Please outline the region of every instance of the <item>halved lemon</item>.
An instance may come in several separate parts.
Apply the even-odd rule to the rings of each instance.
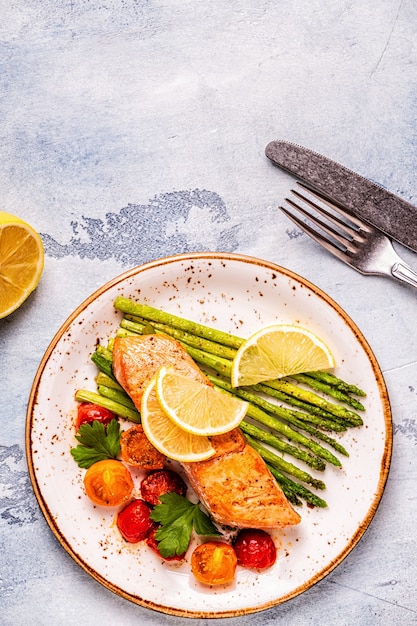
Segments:
[[[307,329],[296,325],[288,324],[278,324],[266,327],[258,331],[248,338],[238,350],[233,361],[231,377],[231,382],[234,387],[254,384],[265,381],[305,372],[332,369],[335,365],[335,360],[329,347],[316,335]]]
[[[37,287],[43,270],[44,262],[44,250],[41,238],[37,232],[28,224],[16,216],[0,211],[0,318],[4,318],[17,309]]]
[[[208,437],[198,436],[186,432],[175,424],[166,414],[159,402],[156,393],[156,378],[154,377],[146,387],[142,398],[141,407],[141,417],[143,429],[149,440],[159,451],[171,459],[183,462],[192,462],[206,460],[216,452]]]
[[[201,436],[209,436],[222,434],[230,431],[239,425],[247,411],[248,403],[240,399],[225,393],[212,386],[183,375],[178,372],[171,366],[162,366],[159,371],[156,378],[156,394],[161,407],[175,424],[186,432]]]

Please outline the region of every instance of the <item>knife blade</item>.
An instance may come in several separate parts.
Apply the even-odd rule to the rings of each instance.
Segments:
[[[283,140],[271,141],[266,147],[265,154],[273,163],[302,181],[340,203],[357,216],[366,220],[392,238],[417,253],[417,207],[382,187],[338,163],[305,147]]]

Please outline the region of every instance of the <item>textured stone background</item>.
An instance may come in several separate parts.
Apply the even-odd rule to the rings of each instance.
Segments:
[[[348,313],[366,335],[382,367],[391,397],[395,433],[392,469],[383,501],[366,536],[336,571],[308,592],[284,605],[257,615],[211,622],[234,625],[412,625],[417,619],[415,523],[416,513],[416,407],[417,385],[416,292],[384,279],[363,277],[330,257],[293,227],[277,209],[292,185],[292,178],[273,167],[263,155],[267,142],[280,138],[303,144],[346,165],[416,204],[417,135],[416,120],[417,5],[414,0],[359,1],[195,0],[14,0],[0,5],[0,169],[1,209],[26,217],[42,234],[46,252],[45,270],[39,288],[20,310],[0,323],[1,376],[0,413],[0,622],[6,626],[93,624],[130,626],[138,623],[176,625],[185,621],[145,610],[111,594],[82,571],[55,541],[39,510],[28,479],[24,451],[25,408],[37,366],[52,337],[73,309],[100,285],[129,267],[176,252],[207,250],[233,251],[269,259],[302,275],[329,293]],[[397,247],[406,260],[417,269],[416,255]],[[191,624],[208,620],[186,620]]]

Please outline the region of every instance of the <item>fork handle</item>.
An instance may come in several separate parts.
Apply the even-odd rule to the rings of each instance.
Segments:
[[[409,266],[403,262],[397,262],[392,266],[391,271],[392,275],[399,280],[415,287],[417,287],[417,273]]]

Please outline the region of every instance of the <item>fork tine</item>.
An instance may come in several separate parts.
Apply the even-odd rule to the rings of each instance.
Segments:
[[[357,223],[355,228],[351,226],[334,214],[328,211],[297,191],[293,189],[292,193],[306,204],[312,208],[318,213],[326,218],[330,222],[338,227],[342,232],[347,234],[352,240],[363,242],[363,237]],[[319,199],[333,210],[347,219],[353,224],[355,223],[350,215],[338,206],[331,202],[308,190],[313,196]],[[296,206],[291,200],[287,199],[285,200],[292,205],[313,221],[313,216],[309,213]],[[329,234],[339,240],[338,232],[329,227]],[[320,226],[327,232],[326,224],[324,222],[320,222]]]
[[[338,258],[346,263],[350,264],[350,260],[346,252],[316,231],[310,226],[304,222],[294,215],[289,211],[283,207],[279,207],[284,213],[284,214],[298,226],[304,231],[314,240]]]
[[[356,250],[352,240],[354,239],[353,231],[351,235],[352,230],[348,225],[344,230],[352,237],[351,241],[316,216],[310,213],[287,197],[286,202],[323,231],[342,245],[344,249],[353,252]],[[332,222],[339,226],[341,229],[345,226],[343,222],[332,216],[326,211],[313,203],[312,202],[305,201],[318,211],[321,214],[323,214]],[[305,200],[300,194],[296,194],[302,199]]]
[[[319,192],[302,181],[297,181],[297,184],[304,189],[311,195],[342,215],[348,220],[360,229],[369,232],[373,229],[368,223],[362,220],[346,209],[343,205],[327,196],[326,194]],[[302,198],[312,206],[317,206],[296,191],[292,190],[294,194]]]

